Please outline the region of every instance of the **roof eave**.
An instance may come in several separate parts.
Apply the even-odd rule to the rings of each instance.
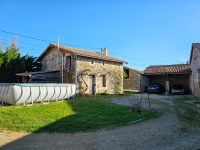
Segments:
[[[17,75],[15,76],[27,77],[31,77],[31,74],[19,73],[18,73],[14,75]]]
[[[34,74],[42,74],[43,73],[56,72],[61,70],[51,70],[47,71],[42,71],[34,72],[22,73],[18,73],[14,75],[21,76],[30,76],[30,77]]]
[[[192,70],[191,72],[186,72],[172,73],[159,73],[155,74],[147,73],[143,73],[143,75],[169,75],[182,74],[191,74]]]

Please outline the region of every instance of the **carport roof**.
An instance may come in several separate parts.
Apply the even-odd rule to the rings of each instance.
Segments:
[[[22,76],[20,77],[25,76],[29,76],[30,77],[34,74],[39,74],[53,72],[57,72],[61,70],[49,70],[51,71],[42,72],[44,71],[34,72],[30,72],[18,73],[14,75],[18,76]]]
[[[143,72],[144,75],[157,75],[172,74],[190,74],[191,72],[191,68],[190,64],[177,64],[175,65],[168,65],[154,66],[150,66],[146,68]]]

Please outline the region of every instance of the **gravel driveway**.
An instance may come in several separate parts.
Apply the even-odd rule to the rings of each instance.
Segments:
[[[170,96],[151,94],[150,97],[151,104],[151,108],[158,111],[165,112],[161,117],[154,119],[140,122],[136,124],[132,124],[108,130],[104,129],[93,132],[80,133],[70,134],[59,134],[61,133],[49,134],[45,133],[39,134],[34,134],[11,132],[0,132],[0,144],[2,150],[11,149],[16,149],[20,150],[24,149],[51,150],[55,149],[80,150],[177,150],[195,150],[200,149],[200,134],[199,129],[192,130],[191,132],[181,132],[180,128],[181,124],[175,115],[175,111],[173,105],[173,99],[175,96]],[[130,105],[130,101],[126,97],[122,97],[119,99],[114,98],[109,101],[122,105]],[[143,94],[143,99],[141,104],[143,108],[148,108],[147,94]],[[142,94],[134,94],[133,99],[136,101],[140,101]]]

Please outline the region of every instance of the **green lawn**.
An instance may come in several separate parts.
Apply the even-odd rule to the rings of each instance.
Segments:
[[[127,124],[135,120],[139,119],[144,118],[144,120],[153,118],[158,117],[158,113],[151,110],[142,110],[141,114],[130,113],[131,108],[127,106],[122,106],[115,104],[110,103],[103,100],[106,98],[110,98],[110,96],[104,95],[100,96],[91,98],[76,98],[76,100],[69,100],[61,102],[52,102],[49,104],[35,104],[30,107],[24,107],[23,105],[11,106],[5,106],[0,108],[0,129],[3,130],[21,131],[34,132],[53,132],[72,133],[82,131],[92,131],[103,128],[108,127],[115,127]]]
[[[200,116],[199,109],[196,104],[199,104],[200,102],[200,100],[197,98],[191,97],[187,97],[187,96],[183,98],[177,98],[173,100],[175,101],[173,101],[175,105],[176,111],[176,113],[179,119],[184,123],[185,123],[185,125],[189,124],[195,127],[195,126],[199,128],[200,126]],[[189,103],[187,102],[192,102],[193,100],[193,103]],[[191,130],[191,128],[188,129]]]

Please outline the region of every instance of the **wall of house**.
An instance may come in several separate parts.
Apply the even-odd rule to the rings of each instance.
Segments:
[[[126,68],[124,68],[130,70],[128,71],[129,73],[127,77],[128,78],[124,78],[123,83],[123,89],[126,90],[136,90],[140,91],[140,72],[132,69]]]
[[[190,64],[191,63],[192,74],[190,83],[191,83],[192,94],[195,96],[200,97],[200,85],[199,87],[200,82],[198,69],[200,69],[200,48],[198,46],[194,46],[193,49],[193,54],[191,60]]]
[[[61,68],[62,61],[60,60],[62,60],[61,57],[61,53],[57,50],[52,48],[52,49],[49,50],[44,57],[41,62],[42,66],[42,71],[49,71],[56,70],[60,70]]]
[[[79,92],[78,90],[83,90],[88,89],[83,93],[88,93],[92,94],[97,93],[123,93],[123,65],[122,63],[118,63],[96,59],[89,58],[85,57],[71,55],[67,53],[63,55],[63,83],[74,83],[77,81],[76,85],[77,85],[77,92]],[[48,51],[44,57],[41,62],[42,66],[42,71],[44,71],[61,70],[62,66],[62,54],[56,49],[53,48]],[[69,55],[71,60],[69,65]],[[106,85],[102,83],[104,83],[105,81]],[[77,79],[76,77],[77,74]]]
[[[190,94],[192,94],[193,88],[192,84],[193,86],[192,72],[189,76],[189,90]]]
[[[42,66],[42,71],[45,71],[60,70],[61,72],[62,68],[62,55],[57,49],[53,48],[52,47],[44,57],[41,62]],[[75,57],[72,55],[66,53],[64,54],[63,55],[63,83],[75,83]],[[71,60],[70,66],[72,66],[69,69],[69,61],[67,59],[68,57],[66,56],[70,56]],[[60,79],[60,83],[61,81],[61,77],[59,77]],[[62,74],[59,75],[62,76]]]
[[[76,57],[73,55],[71,55],[67,53],[65,55],[64,53],[63,66],[63,82],[66,83],[75,83],[75,72],[76,68],[75,70],[76,64]]]
[[[93,90],[94,93],[111,93],[109,94],[116,93],[123,93],[123,65],[122,63],[118,63],[107,61],[96,59],[88,58],[79,56],[77,59],[77,81],[79,84],[78,90],[83,91],[86,89],[88,89],[83,93],[87,93],[91,94]],[[106,80],[105,82],[105,86],[103,83],[103,79]]]

